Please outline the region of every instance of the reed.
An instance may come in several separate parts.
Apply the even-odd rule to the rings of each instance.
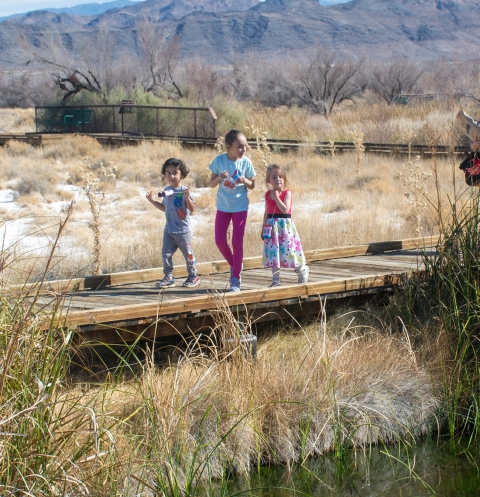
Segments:
[[[442,241],[435,253],[424,255],[426,269],[424,278],[418,285],[415,292],[418,306],[425,306],[422,310],[423,314],[436,320],[446,334],[447,338],[449,360],[445,369],[443,382],[444,394],[447,404],[445,412],[450,434],[454,435],[458,430],[468,432],[473,440],[477,435],[480,417],[480,408],[478,400],[480,375],[480,363],[478,355],[478,324],[480,316],[480,268],[479,264],[480,246],[480,236],[478,228],[480,220],[480,196],[477,189],[469,188],[452,200],[450,206],[450,214],[443,224]]]
[[[238,338],[251,330],[248,318],[240,323],[219,294],[213,335],[186,342],[162,367],[155,362],[155,347],[142,360],[136,353],[136,345],[129,346],[117,359],[118,366],[99,381],[74,383],[67,373],[75,353],[74,335],[59,328],[55,305],[46,330],[24,312],[27,300],[3,299],[1,351],[5,366],[1,373],[0,408],[3,414],[0,460],[0,489],[4,495],[29,492],[35,495],[82,492],[97,495],[133,495],[143,491],[167,495],[216,495],[226,484],[228,473],[247,476],[253,467],[274,463],[292,468],[311,457],[333,452],[338,459],[352,448],[415,438],[431,430],[439,402],[431,377],[407,341],[366,325],[331,327],[326,319],[308,326],[273,334],[261,341],[256,361],[243,351]]]

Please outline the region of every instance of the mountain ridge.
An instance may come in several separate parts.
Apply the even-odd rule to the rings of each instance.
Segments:
[[[256,0],[147,0],[135,5],[108,11],[97,16],[84,17],[65,14],[44,13],[27,16],[21,20],[11,20],[0,24],[0,64],[6,67],[19,63],[19,55],[12,40],[21,33],[35,44],[51,30],[56,30],[67,41],[74,51],[101,29],[109,29],[118,51],[125,50],[136,53],[136,25],[144,19],[154,22],[169,36],[179,36],[182,57],[205,56],[215,63],[228,63],[239,55],[254,52],[269,56],[302,54],[307,49],[321,46],[360,56],[367,53],[377,58],[384,58],[395,54],[419,60],[442,57],[451,58],[465,58],[476,55],[480,45],[480,0],[356,0],[323,7],[317,0],[267,0],[261,4]]]

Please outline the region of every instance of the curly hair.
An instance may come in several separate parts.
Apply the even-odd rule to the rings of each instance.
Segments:
[[[169,166],[173,166],[179,169],[181,173],[181,177],[182,179],[186,177],[187,176],[189,172],[189,168],[186,166],[185,162],[179,159],[174,158],[170,158],[166,160],[162,166],[162,170],[161,171],[162,175],[165,175],[166,169]]]

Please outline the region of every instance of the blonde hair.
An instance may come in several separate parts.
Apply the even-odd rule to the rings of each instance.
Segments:
[[[284,189],[288,189],[290,187],[285,170],[282,167],[275,164],[272,164],[267,168],[266,173],[265,183],[269,186],[269,179],[273,171],[277,171],[278,175],[284,180]]]

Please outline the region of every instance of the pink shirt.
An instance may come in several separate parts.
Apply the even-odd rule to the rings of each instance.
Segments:
[[[266,204],[267,214],[282,214],[274,200],[270,198],[270,194],[271,192],[270,190],[266,192],[265,197]],[[284,199],[286,194],[290,190],[283,190],[279,195],[280,200],[285,203]],[[291,214],[292,212],[293,202],[291,202],[291,205],[289,210],[286,214]]]

